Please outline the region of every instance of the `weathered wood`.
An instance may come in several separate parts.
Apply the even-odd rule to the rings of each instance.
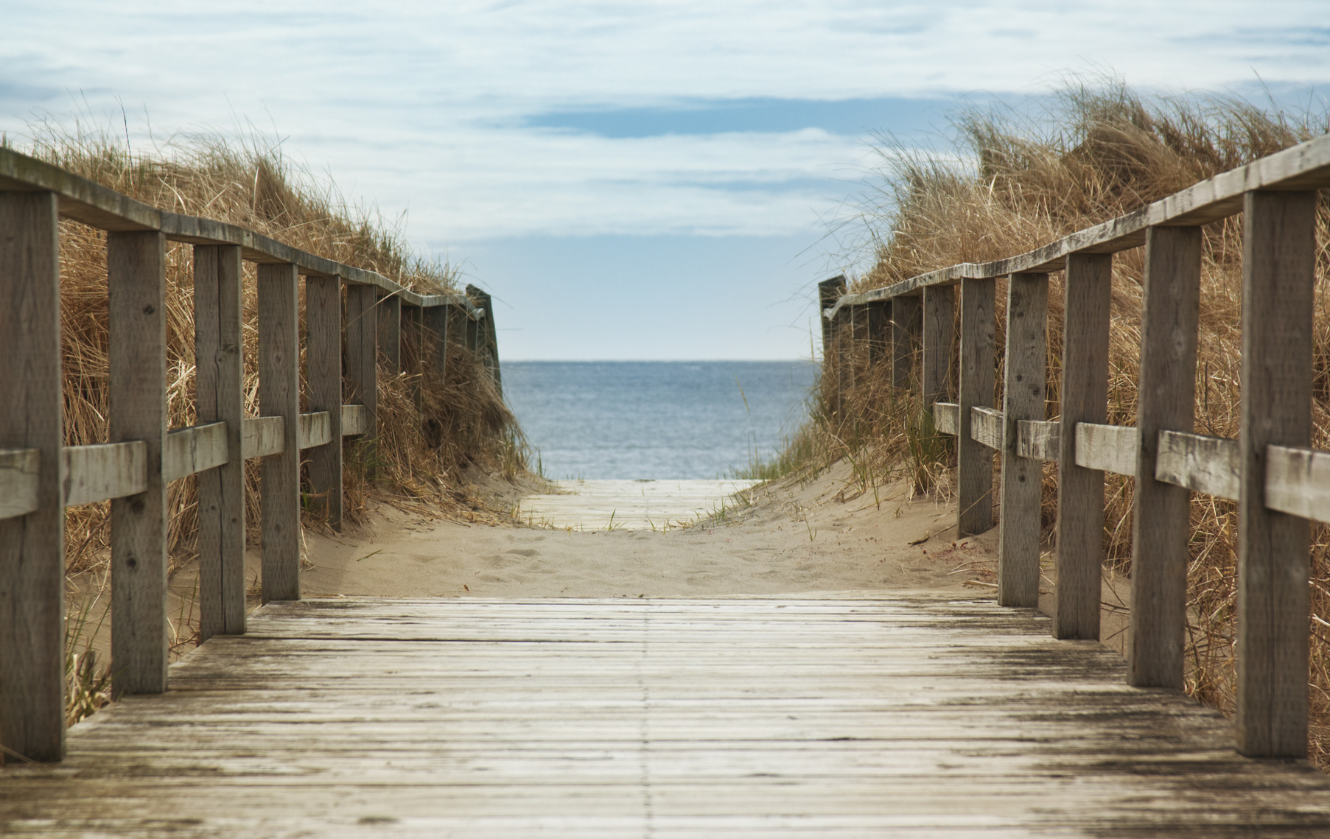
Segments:
[[[60,835],[284,835],[465,836],[660,837],[1162,835],[1207,839],[1216,835],[1311,836],[1330,825],[1330,783],[1307,765],[1258,762],[1234,756],[1224,718],[1181,694],[1123,690],[1121,658],[1098,645],[1055,643],[1042,616],[946,594],[904,592],[888,597],[863,593],[844,600],[555,601],[514,603],[443,599],[399,602],[358,599],[272,604],[254,615],[250,637],[215,639],[173,667],[174,692],[150,702],[118,703],[73,730],[67,766],[5,769],[0,831]]]
[[[1042,462],[1021,455],[1019,445],[1021,422],[1043,421],[1045,414],[1045,387],[1047,356],[1046,326],[1048,278],[1046,274],[1016,274],[1010,278],[1008,294],[1003,412],[999,539],[998,602],[1007,606],[1037,607],[1039,593],[1042,484]]]
[[[477,350],[498,392],[502,393],[497,336],[492,299],[490,294],[472,285],[468,285],[465,290],[468,296],[474,299],[481,315],[477,322]]]
[[[362,405],[345,405],[341,409],[343,436],[352,436],[366,433],[366,431],[370,426],[370,415],[368,409]]]
[[[165,238],[158,232],[111,232],[107,237],[110,345],[109,384],[109,437],[110,443],[139,442],[145,447],[146,485],[142,493],[111,499],[112,654],[114,695],[164,692],[167,685],[169,626],[167,615],[167,499],[163,468],[163,451],[167,432],[166,375]]]
[[[1166,482],[1195,491],[1234,501],[1238,500],[1241,454],[1237,440],[1170,431],[1160,431],[1158,438],[1155,475],[1156,480]]]
[[[982,533],[992,527],[992,450],[974,440],[971,434],[972,410],[976,407],[993,407],[995,382],[995,292],[993,281],[965,279],[962,283],[961,302],[960,382],[958,444],[958,531],[961,536]]]
[[[242,444],[242,455],[245,460],[266,457],[282,453],[285,449],[285,419],[280,416],[266,416],[268,417],[247,418],[243,421]]]
[[[1136,428],[1128,426],[1116,426],[1082,422],[1076,426],[1075,437],[1076,461],[1077,466],[1087,469],[1135,477],[1140,446],[1140,437]]]
[[[1056,421],[1017,421],[1017,452],[1021,457],[1056,463],[1060,457],[1061,435],[1061,422]]]
[[[1058,464],[1057,571],[1054,623],[1054,636],[1061,639],[1098,639],[1100,626],[1101,570],[1103,555],[1104,473],[1077,465],[1075,428],[1081,423],[1104,424],[1106,417],[1112,257],[1108,254],[1073,254],[1066,258],[1063,364],[1061,383],[1062,406],[1060,451]]]
[[[402,343],[403,371],[407,376],[407,385],[412,397],[412,401],[418,413],[423,407],[423,393],[422,386],[424,338],[423,330],[424,310],[416,306],[403,304],[402,315]]]
[[[200,643],[217,634],[243,634],[245,627],[245,594],[244,561],[246,520],[243,434],[246,426],[243,407],[243,313],[242,260],[241,247],[200,245],[194,247],[196,400],[198,423],[223,423],[222,447],[226,457],[213,469],[201,472],[196,480],[199,513],[198,540]],[[168,481],[171,470],[168,458]]]
[[[1307,749],[1309,524],[1306,519],[1271,510],[1265,503],[1268,446],[1308,447],[1311,439],[1312,369],[1317,196],[1315,192],[1257,192],[1246,194],[1244,214],[1241,400],[1238,578],[1236,731],[1239,751],[1252,756],[1302,757]]]
[[[837,301],[846,291],[846,278],[841,274],[818,283],[818,308],[821,324],[823,359],[831,356],[834,347],[835,321],[821,316],[822,311],[836,305]]]
[[[163,469],[166,481],[170,482],[226,464],[229,459],[227,422],[215,422],[207,424],[176,429],[169,432],[165,444]]]
[[[401,300],[398,296],[389,294],[381,297],[376,306],[378,321],[377,337],[379,352],[390,375],[394,375],[401,372]]]
[[[146,491],[149,485],[147,445],[141,441],[68,447],[61,450],[64,479],[61,485],[61,501],[64,506],[70,507],[138,495]]]
[[[1322,522],[1330,522],[1330,453],[1309,449],[1272,445],[1267,448],[1265,488],[1265,505],[1269,509]]]
[[[424,309],[422,313],[422,324],[424,332],[422,339],[422,376],[433,375],[440,385],[446,382],[447,368],[447,346],[449,338],[449,312],[453,307],[439,306]]]
[[[933,406],[934,427],[937,432],[954,436],[959,434],[959,426],[960,406],[954,403],[936,402]]]
[[[889,358],[889,349],[891,342],[891,314],[892,304],[890,300],[871,303],[864,306],[866,313],[867,321],[868,361],[870,365],[874,366]]]
[[[298,447],[302,450],[320,447],[330,442],[333,438],[331,432],[331,414],[335,412],[340,419],[341,410],[333,412],[323,411],[300,414],[298,418]]]
[[[949,383],[953,355],[952,351],[954,324],[954,289],[948,286],[927,288],[923,292],[922,333],[922,371],[921,386],[924,409],[928,409],[935,403],[947,399],[950,395]]]
[[[976,441],[989,448],[1000,451],[1004,448],[1003,441],[1004,418],[1002,412],[996,409],[975,407],[972,411],[971,422],[971,437]]]
[[[300,529],[299,366],[300,359],[297,267],[292,264],[259,265],[258,288],[260,377],[259,392],[261,415],[282,417],[283,451],[261,460],[262,599],[264,603],[279,600],[299,600]]]
[[[22,515],[0,519],[0,745],[35,760],[60,760],[65,752],[63,506],[61,502],[63,396],[61,370],[58,225],[56,195],[50,192],[0,192],[0,302],[0,358],[11,375],[0,375],[0,449],[36,450],[36,508]],[[5,173],[10,151],[0,148],[0,173]]]
[[[359,433],[372,437],[375,432],[375,420],[377,413],[377,372],[376,351],[377,317],[374,312],[375,297],[373,287],[359,285],[348,285],[346,289],[346,303],[345,392],[344,396],[346,403],[365,405],[367,422],[361,427]]]
[[[36,449],[0,449],[0,519],[22,516],[39,509],[40,450]]]
[[[920,296],[905,296],[892,299],[892,381],[894,386],[902,388],[909,386],[914,364],[916,347],[921,329],[921,318],[922,302]]]
[[[311,512],[336,530],[341,530],[343,511],[343,454],[341,425],[343,397],[341,279],[334,277],[306,277],[306,341],[307,395],[309,411],[327,415],[327,438],[307,454],[309,483],[309,505]]]
[[[1143,287],[1141,356],[1137,408],[1137,461],[1133,519],[1132,595],[1128,641],[1128,683],[1144,687],[1183,688],[1187,566],[1189,562],[1190,516],[1188,491],[1157,479],[1160,431],[1170,430],[1188,432],[1193,429],[1202,230],[1198,227],[1154,227],[1147,232],[1146,259]]]

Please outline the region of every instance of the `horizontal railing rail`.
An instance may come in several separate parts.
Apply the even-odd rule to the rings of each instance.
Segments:
[[[863,293],[847,294],[843,275],[819,283],[824,355],[835,366],[828,390],[831,410],[838,411],[853,380],[860,343],[869,342],[868,362],[889,361],[894,384],[910,382],[914,345],[921,345],[920,392],[937,432],[957,436],[958,531],[965,536],[993,527],[993,455],[1001,455],[998,598],[1005,606],[1039,605],[1042,462],[1057,463],[1058,487],[1053,633],[1060,638],[1099,638],[1105,472],[1135,478],[1128,678],[1132,685],[1183,688],[1190,492],[1206,493],[1239,503],[1236,746],[1248,756],[1305,756],[1308,725],[1309,520],[1330,522],[1330,454],[1311,449],[1313,324],[1318,190],[1330,186],[1330,136],[1322,136],[1212,178],[1131,213],[1078,232],[1023,255],[981,264],[963,263]],[[1235,440],[1193,434],[1202,225],[1243,214],[1243,280],[1240,438]],[[1146,249],[1136,427],[1106,425],[1112,255],[1141,246]],[[1048,274],[1063,271],[1064,309],[1060,419],[1049,421],[1046,412]],[[1009,277],[1002,406],[995,405],[995,284]],[[960,287],[959,351],[952,350],[956,286]],[[955,402],[949,390],[952,369],[958,370]]]
[[[34,158],[0,147],[0,426],[0,744],[6,752],[38,760],[59,760],[65,751],[64,508],[110,500],[112,689],[116,695],[163,692],[167,686],[167,484],[197,475],[200,638],[245,632],[245,460],[261,460],[262,601],[299,599],[301,501],[335,527],[341,527],[343,508],[343,437],[376,437],[378,364],[397,374],[410,356],[418,374],[445,375],[448,343],[461,343],[479,356],[498,387],[498,351],[490,297],[472,286],[464,293],[420,294],[376,273],[309,253],[237,226],[160,210]],[[95,445],[63,445],[59,266],[61,217],[106,231],[110,375],[109,442]],[[197,425],[166,428],[166,242],[193,245]],[[243,408],[242,280],[244,262],[257,263],[260,417],[246,417]],[[301,413],[299,280],[305,277],[305,413]],[[309,480],[301,487],[302,452]]]

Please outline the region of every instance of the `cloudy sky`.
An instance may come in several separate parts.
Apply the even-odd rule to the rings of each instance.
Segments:
[[[854,214],[877,131],[920,144],[945,143],[946,116],[961,102],[1026,101],[1055,89],[1069,74],[1115,73],[1145,92],[1214,91],[1319,101],[1330,91],[1330,23],[1322,0],[1074,3],[1010,0],[910,2],[844,0],[816,3],[733,0],[539,2],[236,2],[212,4],[0,0],[0,129],[20,144],[35,117],[128,127],[130,142],[144,146],[178,132],[258,133],[313,170],[330,173],[347,196],[376,205],[390,218],[406,213],[406,234],[419,251],[447,258],[496,297],[502,354],[509,359],[768,359],[809,357],[814,322],[811,286],[854,260],[828,231]]]

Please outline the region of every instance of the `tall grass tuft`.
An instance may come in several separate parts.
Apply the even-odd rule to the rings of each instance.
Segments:
[[[884,141],[863,214],[872,266],[850,284],[856,293],[958,263],[990,261],[1026,252],[1070,233],[1139,208],[1194,183],[1329,131],[1326,113],[1290,114],[1224,96],[1148,99],[1113,80],[1066,89],[1047,112],[1032,117],[1009,109],[962,110],[953,121],[963,154],[920,153]],[[825,358],[818,410],[805,430],[829,449],[838,441],[862,441],[878,475],[904,470],[917,490],[949,494],[953,452],[917,414],[917,387],[904,396],[888,386],[886,365],[867,365],[866,348],[858,347]],[[1236,508],[1231,502],[1196,495],[1192,503],[1187,690],[1229,714],[1233,710],[1236,579]],[[1235,439],[1239,432],[1241,276],[1241,220],[1233,217],[1204,228],[1196,418],[1196,432]],[[1135,424],[1144,253],[1137,249],[1119,254],[1114,262],[1108,422]],[[1311,754],[1323,767],[1330,764],[1330,531],[1319,524],[1312,529],[1312,699]],[[1319,216],[1316,288],[1314,446],[1330,448],[1330,317],[1325,313],[1330,277],[1330,203],[1323,194]],[[1133,480],[1109,475],[1105,535],[1110,565],[1130,574]],[[1048,417],[1059,415],[1063,317],[1061,275],[1052,276],[1049,299]],[[1045,471],[1043,523],[1048,537],[1055,518],[1056,476]],[[834,405],[837,377],[854,383]],[[1004,346],[1005,318],[999,305],[998,346]],[[996,360],[999,399],[1002,385],[1002,357]]]
[[[284,156],[280,146],[254,138],[231,141],[215,136],[181,136],[147,152],[132,150],[111,133],[41,124],[33,127],[31,142],[20,150],[164,210],[210,218],[242,226],[301,249],[379,273],[422,293],[457,289],[457,273],[451,266],[416,256],[406,245],[400,225],[387,223],[375,209],[350,205],[328,179],[316,177]],[[380,368],[378,439],[373,445],[346,441],[347,518],[360,519],[370,498],[427,498],[447,505],[464,490],[461,472],[472,465],[513,474],[525,470],[528,451],[512,416],[477,357],[458,344],[448,348],[447,381],[428,375],[419,405],[414,397],[420,378]],[[105,233],[66,219],[60,223],[60,268],[66,445],[101,443],[107,439],[108,329]],[[194,424],[193,280],[192,248],[169,243],[167,263],[168,409],[172,427]],[[108,550],[108,504],[71,508],[67,521],[67,571],[71,574],[104,567]],[[197,529],[197,509],[193,478],[173,483],[169,495],[171,567],[192,556]],[[258,406],[256,280],[253,265],[246,265],[244,309],[245,404],[248,415],[256,415]],[[257,462],[247,465],[250,535],[257,541]]]

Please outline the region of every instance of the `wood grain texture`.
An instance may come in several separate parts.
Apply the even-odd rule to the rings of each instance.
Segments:
[[[1068,257],[1065,278],[1064,345],[1063,349],[1061,434],[1058,470],[1059,493],[1057,519],[1057,579],[1054,630],[1057,638],[1098,640],[1100,626],[1101,570],[1103,558],[1104,473],[1082,467],[1076,464],[1076,426],[1081,423],[1104,424],[1106,417],[1112,257],[1108,254],[1073,254]]]
[[[985,532],[993,526],[992,471],[993,451],[972,438],[971,431],[972,408],[993,407],[996,363],[994,338],[995,330],[995,292],[993,281],[965,279],[962,283],[961,303],[960,376],[958,444],[958,533],[963,536]]]
[[[162,462],[167,429],[166,375],[165,240],[159,232],[111,232],[107,237],[110,344],[109,387],[110,402],[109,437],[110,443],[141,442],[145,447],[146,487],[143,493],[111,500],[112,653],[114,695],[160,693],[166,689],[169,634],[166,593],[167,571],[167,496]]]
[[[1265,505],[1269,509],[1322,522],[1330,522],[1330,453],[1310,449],[1272,445],[1267,448],[1265,488]]]
[[[342,424],[344,436],[352,436],[365,433],[366,429],[370,427],[370,414],[364,405],[345,405],[342,409]]]
[[[926,288],[923,293],[922,330],[922,367],[921,388],[924,408],[928,411],[934,403],[948,400],[951,395],[951,375],[953,356],[955,293],[951,286]]]
[[[889,350],[891,343],[891,318],[892,304],[889,300],[865,304],[867,320],[868,362],[870,366],[876,366],[889,358]]]
[[[842,275],[838,275],[818,283],[819,305],[819,312],[836,305],[837,301],[847,291],[846,278]],[[822,316],[821,323],[823,358],[829,357],[833,350],[834,328],[834,321]]]
[[[1138,450],[1133,515],[1132,598],[1128,644],[1128,682],[1133,685],[1183,689],[1186,610],[1186,580],[1191,532],[1189,494],[1185,488],[1156,479],[1160,431],[1193,431],[1202,238],[1200,227],[1155,227],[1147,231],[1142,311],[1141,352],[1137,407]]]
[[[1156,479],[1195,491],[1234,501],[1238,500],[1240,486],[1241,452],[1237,440],[1170,431],[1160,431],[1158,438],[1155,475]]]
[[[305,413],[300,414],[298,418],[298,448],[303,451],[310,450],[326,445],[334,439],[331,432],[332,422],[332,414],[336,413],[340,420],[341,410],[333,412],[324,411]]]
[[[1018,449],[1019,425],[1022,421],[1043,421],[1046,414],[1045,398],[1047,355],[1047,307],[1048,279],[1046,274],[1015,274],[1010,279],[1008,288],[1001,460],[998,602],[1007,606],[1036,607],[1038,603],[1042,489],[1042,462],[1022,455]]]
[[[280,416],[269,416],[243,419],[242,440],[242,451],[244,459],[261,458],[281,453],[286,449],[285,420]]]
[[[1140,436],[1136,428],[1129,426],[1117,426],[1082,422],[1076,426],[1076,465],[1083,468],[1133,477],[1136,475],[1140,448]]]
[[[70,507],[139,495],[150,487],[148,445],[143,441],[128,442],[68,447],[62,449],[60,456],[64,463],[61,495],[63,506]]]
[[[343,458],[341,412],[343,401],[341,280],[335,277],[306,277],[306,329],[307,405],[309,412],[327,413],[328,442],[310,450],[304,455],[308,463],[310,511],[336,530],[341,530],[343,515]]]
[[[921,297],[917,296],[894,297],[892,307],[892,382],[895,387],[904,388],[910,385],[921,330],[922,304]]]
[[[1017,452],[1020,456],[1046,462],[1057,462],[1060,455],[1061,426],[1060,421],[1023,421],[1017,421]]]
[[[375,419],[377,415],[377,318],[374,311],[375,295],[372,287],[361,285],[347,285],[346,290],[346,339],[344,369],[345,381],[345,403],[362,405],[366,408],[367,424],[360,433],[372,437],[375,432]]]
[[[378,321],[377,335],[379,351],[386,369],[391,376],[402,371],[401,338],[401,299],[392,294],[380,297],[376,306]]]
[[[228,442],[229,425],[224,422],[215,422],[207,424],[174,429],[168,432],[164,452],[164,469],[165,479],[170,482],[227,464],[230,458]]]
[[[1002,412],[996,409],[975,407],[972,411],[971,420],[971,437],[976,441],[991,449],[1001,451],[1004,447],[1003,437],[1004,429],[1004,421]]]
[[[0,192],[0,313],[0,358],[4,358],[5,375],[0,375],[0,449],[36,450],[36,509],[21,516],[0,519],[0,744],[34,760],[60,760],[64,753],[64,509],[61,499],[63,393],[61,371],[58,222],[56,196],[49,192]]]
[[[265,264],[258,267],[259,357],[260,378],[259,391],[261,415],[282,418],[283,451],[261,460],[262,599],[264,603],[283,600],[300,600],[300,487],[299,408],[300,358],[297,266],[293,264]]]
[[[422,377],[427,383],[432,382],[439,388],[446,382],[447,370],[447,346],[449,339],[449,313],[452,307],[440,306],[423,309],[422,315],[422,326],[423,330],[422,345]]]
[[[22,516],[40,509],[40,449],[0,449],[0,519]]]
[[[198,423],[224,423],[227,460],[217,468],[201,473],[196,480],[199,509],[199,572],[200,640],[206,640],[216,634],[243,634],[245,627],[245,594],[244,561],[246,519],[244,466],[243,353],[242,314],[243,300],[241,247],[228,245],[202,245],[194,247],[196,400]]]
[[[477,349],[497,391],[502,395],[502,387],[498,348],[497,330],[492,299],[490,294],[472,285],[467,285],[466,290],[467,295],[472,298],[482,315],[477,321]]]
[[[1253,192],[1247,194],[1244,210],[1241,433],[1240,438],[1241,473],[1239,494],[1237,707],[1235,723],[1240,752],[1255,756],[1301,757],[1307,749],[1309,521],[1268,509],[1265,498],[1267,446],[1309,447],[1311,428],[1316,192]]]
[[[1121,658],[1096,643],[1066,644],[1049,639],[1047,618],[948,593],[851,593],[839,599],[601,601],[347,600],[270,604],[253,615],[249,636],[215,638],[173,668],[171,694],[113,705],[72,730],[66,766],[0,768],[0,830],[7,835],[214,837],[218,835],[667,837],[1104,836],[1311,835],[1330,827],[1330,782],[1308,764],[1257,762],[1234,755],[1227,723],[1182,695],[1126,688]]]
[[[936,402],[933,406],[934,425],[937,432],[942,434],[959,435],[959,424],[960,406],[954,403]]]

